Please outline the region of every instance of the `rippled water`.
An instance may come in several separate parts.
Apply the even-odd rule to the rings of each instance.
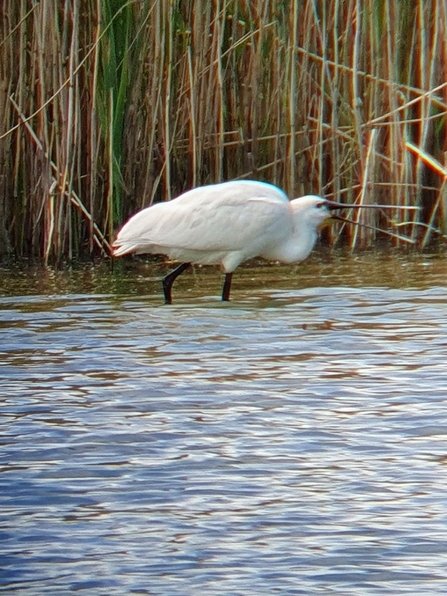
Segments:
[[[220,275],[211,269],[182,277],[174,287],[174,306],[162,305],[156,265],[128,265],[112,274],[94,267],[67,274],[31,269],[1,271],[0,325],[2,442],[0,488],[1,586],[13,594],[180,595],[447,594],[447,261],[440,257],[371,255],[362,257],[314,257],[298,268],[246,267],[236,273],[231,304],[219,302]]]

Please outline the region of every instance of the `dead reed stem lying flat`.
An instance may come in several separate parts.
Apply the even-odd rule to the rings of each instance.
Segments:
[[[412,213],[407,237],[395,233],[392,241],[398,246],[409,240],[425,245],[439,229],[443,233],[446,197],[445,170],[447,146],[447,7],[444,0],[422,0],[412,3],[388,0],[378,3],[366,0],[316,2],[301,0],[279,3],[270,0],[205,2],[92,0],[64,3],[5,0],[0,7],[0,217],[0,253],[11,250],[17,255],[41,255],[46,261],[109,250],[109,242],[125,217],[154,201],[168,199],[193,186],[236,178],[258,178],[280,185],[292,197],[312,192],[349,201],[386,202],[398,205],[420,204],[422,210]],[[362,229],[351,225],[325,235],[328,242],[342,240],[352,248],[372,244],[380,234],[374,228],[389,225],[382,214],[361,214]]]

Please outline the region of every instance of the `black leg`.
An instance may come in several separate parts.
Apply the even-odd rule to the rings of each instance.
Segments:
[[[231,287],[232,277],[233,273],[226,273],[225,275],[225,279],[223,287],[222,296],[222,301],[229,301]]]
[[[163,278],[162,282],[164,295],[165,299],[165,304],[172,304],[172,286],[176,278],[188,268],[190,267],[191,263],[182,263],[175,269],[173,271]]]

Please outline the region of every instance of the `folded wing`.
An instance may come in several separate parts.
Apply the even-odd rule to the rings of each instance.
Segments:
[[[288,198],[277,188],[268,184],[244,182],[236,182],[196,188],[169,202],[157,204],[141,211],[132,217],[121,229],[114,244],[114,255],[118,256],[131,252],[146,252],[168,254],[174,251],[184,250],[193,251],[241,251],[253,246],[253,256],[262,252],[262,247],[270,244],[287,233],[291,224]]]

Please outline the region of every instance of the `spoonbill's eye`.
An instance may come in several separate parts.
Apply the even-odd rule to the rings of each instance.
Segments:
[[[325,202],[320,202],[316,204],[316,206],[319,210],[320,209],[326,206]]]

